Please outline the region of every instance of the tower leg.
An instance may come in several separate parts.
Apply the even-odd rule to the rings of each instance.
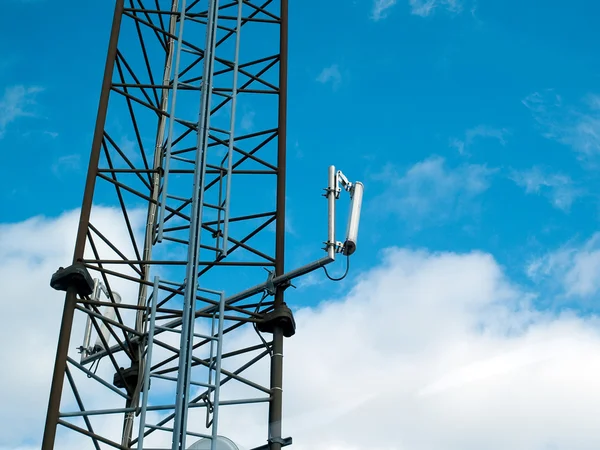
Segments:
[[[282,424],[282,396],[283,392],[282,388],[283,376],[283,333],[281,327],[275,327],[273,335],[273,351],[271,359],[271,382],[272,398],[269,413],[269,434],[270,450],[281,450]]]
[[[124,4],[124,0],[116,0],[103,81],[87,177],[73,261],[75,263],[84,256],[85,245],[91,210],[97,170],[103,136],[114,65],[117,53],[117,46]],[[75,307],[77,300],[77,294],[74,289],[68,289],[64,306],[51,386],[45,426],[42,442],[42,450],[53,450],[59,418],[60,403],[63,386]]]
[[[70,288],[66,295],[65,305],[63,311],[55,364],[54,368],[47,414],[42,444],[42,450],[53,450],[59,417],[59,410],[67,359],[68,347],[71,333],[77,295],[74,288]]]
[[[277,199],[276,238],[276,262],[275,272],[278,276],[284,273],[285,242],[286,170],[287,85],[288,49],[288,0],[281,0],[280,7],[280,50],[279,73],[278,150]],[[281,450],[282,437],[283,355],[283,329],[279,326],[275,326],[273,332],[273,351],[271,365],[271,382],[272,398],[269,409],[269,440],[270,450]],[[278,289],[275,296],[275,310],[284,305],[283,290]]]

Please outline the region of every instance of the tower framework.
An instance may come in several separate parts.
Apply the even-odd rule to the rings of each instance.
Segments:
[[[215,450],[218,423],[236,430],[236,408],[257,408],[248,417],[264,417],[263,439],[252,447],[277,450],[291,442],[281,434],[283,338],[294,334],[294,320],[283,299],[285,212],[287,63],[287,0],[117,0],[115,9],[73,260],[70,266],[58,270],[52,278],[52,286],[66,293],[43,441],[41,450],[77,448],[116,449],[188,448],[193,440],[206,439]]]

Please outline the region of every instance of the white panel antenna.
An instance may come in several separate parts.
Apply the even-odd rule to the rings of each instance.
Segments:
[[[353,254],[357,248],[357,242],[364,187],[363,183],[358,181],[353,183],[339,170],[336,172],[334,166],[330,166],[329,171],[330,185],[328,190],[335,192],[335,200],[339,199],[342,189],[349,193],[351,200],[345,239],[343,243],[335,241],[335,205],[332,212],[330,207],[330,233],[328,247],[333,247],[336,252],[349,256]],[[333,181],[332,174],[335,174]],[[333,212],[334,219],[331,218]]]
[[[82,364],[86,358],[105,349],[100,336],[101,334],[108,344],[110,340],[110,332],[106,324],[100,319],[98,319],[99,323],[100,332],[97,336],[93,347],[90,346],[92,336],[93,324],[91,320],[92,316],[88,315],[83,341],[83,345],[79,348],[81,355]],[[106,297],[106,301],[110,301],[110,296],[108,291],[103,283],[96,278],[94,281],[94,289],[90,299],[93,301],[101,301],[101,293]],[[109,320],[114,320],[116,316],[116,311],[114,307],[106,306],[102,315]],[[121,297],[117,292],[112,292],[115,303],[119,304],[121,301]]]

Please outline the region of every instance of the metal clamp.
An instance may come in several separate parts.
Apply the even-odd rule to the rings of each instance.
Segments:
[[[269,439],[267,444],[261,446],[253,449],[251,450],[270,450],[270,444],[273,443],[277,443],[281,445],[283,447],[291,445],[293,442],[292,437],[289,437],[285,438],[271,438]]]

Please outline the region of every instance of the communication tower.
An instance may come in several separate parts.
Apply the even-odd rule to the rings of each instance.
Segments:
[[[331,165],[326,191],[329,226],[324,257],[292,271],[284,271],[288,11],[287,0],[117,0],[115,9],[73,260],[70,266],[58,269],[51,279],[51,286],[66,293],[42,446],[42,450],[83,449],[186,449],[233,450],[244,447],[256,450],[279,450],[292,442],[282,434],[283,340],[295,334],[295,320],[283,297],[293,279],[330,264],[339,252],[348,257],[355,251],[363,184],[351,182]],[[346,240],[335,240],[335,203],[344,189],[352,198]],[[251,415],[264,430],[240,421],[240,412],[254,409]],[[221,429],[230,430],[236,436],[221,437]]]

